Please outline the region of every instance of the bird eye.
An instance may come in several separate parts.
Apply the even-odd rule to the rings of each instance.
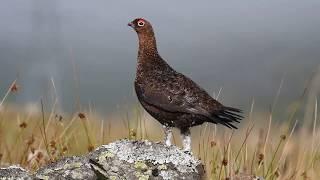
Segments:
[[[141,27],[145,25],[145,22],[141,20],[140,22],[139,20],[137,24],[139,24],[137,25]]]

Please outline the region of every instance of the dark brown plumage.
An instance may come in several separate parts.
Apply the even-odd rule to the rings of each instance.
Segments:
[[[171,131],[171,127],[179,128],[183,137],[183,141],[185,150],[190,150],[190,145],[191,141],[189,136],[190,132],[189,128],[195,126],[208,122],[225,125],[230,128],[237,128],[233,123],[238,122],[242,119],[241,112],[239,109],[224,106],[213,98],[203,89],[190,79],[172,68],[162,59],[157,50],[156,41],[153,29],[150,23],[144,19],[138,18],[127,24],[130,26],[137,32],[139,40],[138,61],[135,83],[135,88],[137,96],[142,105],[148,113],[156,119],[165,127],[166,137],[166,144],[170,146]]]

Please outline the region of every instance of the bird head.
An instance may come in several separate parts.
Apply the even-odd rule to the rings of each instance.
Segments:
[[[146,20],[142,18],[137,18],[135,19],[129,23],[128,22],[128,26],[132,27],[138,34],[138,35],[141,34],[145,34],[145,35],[149,34],[153,35],[153,30],[151,24]]]

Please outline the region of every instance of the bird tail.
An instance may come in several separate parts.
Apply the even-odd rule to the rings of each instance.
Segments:
[[[237,129],[237,127],[233,124],[231,123],[239,123],[241,122],[239,121],[243,119],[242,112],[240,109],[229,107],[223,106],[220,111],[216,112],[213,114],[214,120],[218,123],[222,124],[229,128]]]

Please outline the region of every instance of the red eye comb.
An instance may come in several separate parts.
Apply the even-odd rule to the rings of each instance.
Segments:
[[[145,19],[141,18],[137,18],[137,21],[144,21],[145,23]]]

